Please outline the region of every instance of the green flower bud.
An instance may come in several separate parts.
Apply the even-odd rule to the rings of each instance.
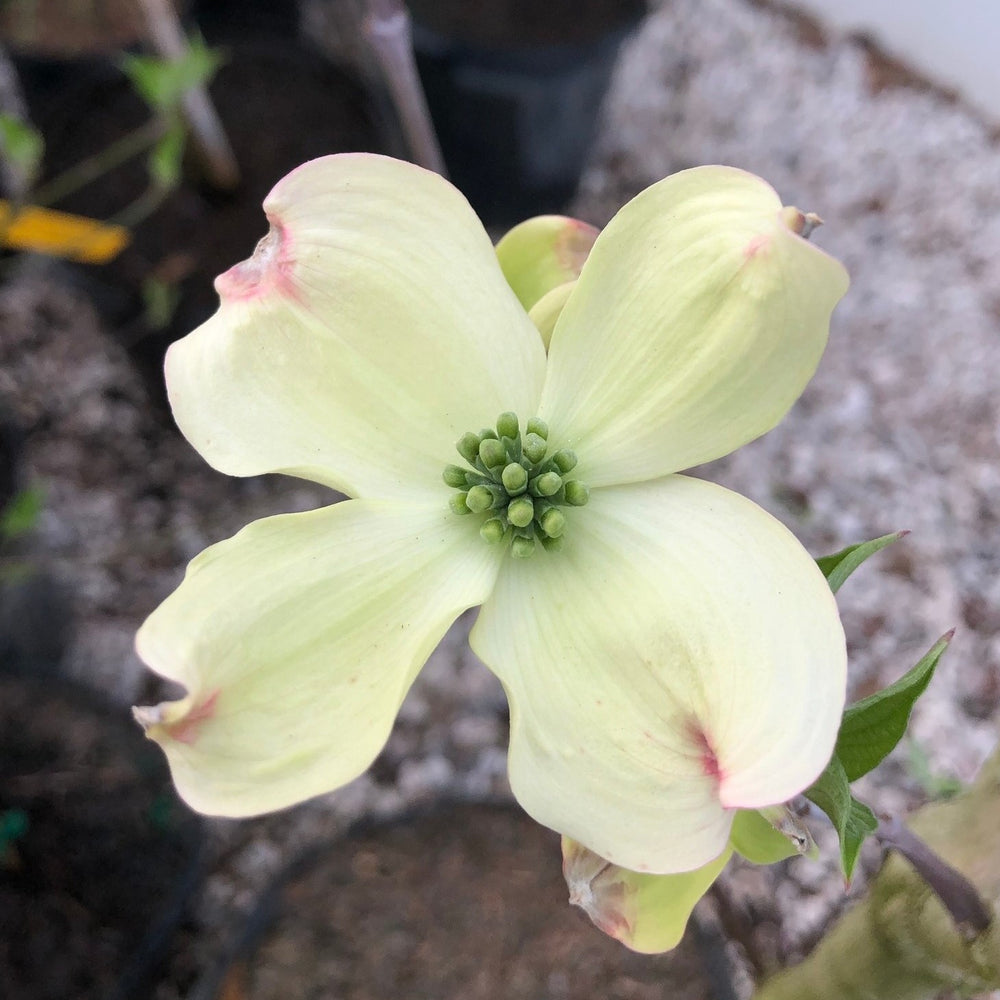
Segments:
[[[491,469],[506,462],[506,451],[502,444],[495,438],[488,438],[480,442],[478,454],[480,458],[486,467]]]
[[[586,505],[589,499],[589,489],[585,484],[578,480],[571,480],[565,484],[565,498],[567,503],[573,506],[582,506]]]
[[[507,509],[507,516],[510,522],[517,527],[528,527],[534,518],[534,506],[532,501],[529,497],[521,496],[511,501]]]
[[[449,504],[452,511],[457,514],[466,514],[471,513],[467,504],[467,493],[462,492],[455,494],[450,497]]]
[[[556,472],[546,472],[534,479],[531,485],[532,491],[535,495],[543,497],[553,496],[563,485],[561,477]]]
[[[506,529],[502,521],[498,518],[490,518],[484,522],[480,529],[480,535],[488,544],[497,544],[503,539]]]
[[[455,488],[462,488],[466,486],[468,482],[466,477],[467,471],[456,465],[448,465],[443,472],[443,479],[446,485]]]
[[[557,538],[561,536],[565,528],[566,522],[565,517],[559,509],[553,507],[546,511],[541,517],[539,521],[540,526],[547,537],[552,538]]]
[[[504,488],[511,496],[516,495],[524,491],[527,485],[528,479],[528,475],[525,469],[519,463],[510,463],[504,469],[501,478]]]
[[[535,435],[547,441],[549,431],[548,426],[545,421],[537,417],[533,417],[527,421],[526,429],[526,433]]]
[[[496,427],[499,436],[513,439],[517,438],[519,431],[519,424],[517,416],[512,412],[505,412],[498,417]]]
[[[471,432],[467,432],[457,443],[456,448],[460,455],[472,464],[478,456],[480,440],[479,436]]]
[[[552,458],[554,464],[561,474],[565,474],[572,470],[577,464],[578,460],[576,454],[570,450],[564,449],[555,453]]]
[[[547,448],[547,444],[544,438],[534,433],[528,433],[523,440],[523,452],[530,462],[537,464],[544,458]]]
[[[474,513],[479,513],[489,509],[493,506],[494,498],[493,494],[490,489],[482,485],[478,485],[470,489],[466,495],[466,503],[468,510]]]
[[[511,555],[516,558],[527,558],[534,554],[536,544],[534,538],[529,536],[515,535],[511,544]]]

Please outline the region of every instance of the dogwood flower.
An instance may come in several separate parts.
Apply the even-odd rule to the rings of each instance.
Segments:
[[[258,520],[194,558],[180,587],[146,620],[137,637],[138,652],[155,671],[184,685],[186,696],[137,714],[166,752],[179,792],[196,810],[233,817],[277,809],[341,786],[362,773],[379,753],[416,673],[459,613],[480,604],[470,645],[501,681],[511,704],[509,775],[513,793],[531,816],[609,862],[638,873],[688,873],[725,854],[735,811],[783,802],[813,782],[831,757],[844,699],[846,648],[832,593],[814,562],[787,529],[753,502],[681,471],[731,452],[779,423],[812,376],[825,345],[831,311],[848,286],[842,266],[801,237],[806,218],[748,172],[722,167],[688,169],[655,184],[626,205],[599,236],[565,220],[535,220],[495,249],[462,195],[434,173],[380,156],[339,155],[308,162],[278,183],[263,205],[271,227],[252,257],[219,277],[220,310],[167,354],[166,375],[172,409],[183,434],[213,467],[236,476],[281,472],[331,486],[351,498],[323,509]]]

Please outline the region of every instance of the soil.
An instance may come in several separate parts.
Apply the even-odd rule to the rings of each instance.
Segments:
[[[415,1000],[521,1000],[525,998],[629,1000],[706,1000],[711,994],[694,941],[666,956],[636,956],[595,932],[584,915],[566,905],[566,888],[561,876],[559,838],[512,807],[465,805],[442,806],[428,813],[358,832],[313,852],[297,864],[250,919],[236,957],[221,979],[216,996],[256,1000],[384,1000],[393,996]]]
[[[0,977],[7,1000],[57,1000],[139,996],[147,989],[198,884],[200,823],[176,798],[161,758],[134,727],[83,689],[50,680],[44,684],[0,675]]]

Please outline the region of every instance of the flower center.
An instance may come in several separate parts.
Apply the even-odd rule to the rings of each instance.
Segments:
[[[443,482],[459,491],[451,497],[451,509],[458,515],[484,515],[479,534],[490,544],[510,542],[512,556],[523,558],[533,555],[539,542],[546,550],[559,550],[567,522],[560,507],[585,505],[590,497],[586,484],[567,475],[577,464],[577,456],[571,450],[560,450],[548,455],[548,428],[544,421],[534,417],[528,421],[523,436],[516,413],[506,412],[497,417],[496,427],[464,434],[455,447],[468,466],[448,465],[443,472]]]

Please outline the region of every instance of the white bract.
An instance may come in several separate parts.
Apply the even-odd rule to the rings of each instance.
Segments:
[[[751,174],[721,166],[686,170],[654,185],[626,205],[596,239],[567,220],[538,220],[494,248],[463,196],[440,177],[404,163],[369,155],[340,155],[309,162],[278,183],[264,204],[272,229],[253,256],[218,279],[220,311],[169,351],[166,378],[177,425],[211,465],[234,476],[281,472],[328,484],[352,498],[325,509],[262,519],[196,557],[179,586],[138,633],[138,651],[154,670],[185,685],[186,698],[137,713],[166,752],[182,797],[202,812],[237,817],[277,809],[338,787],[363,772],[380,751],[414,676],[458,614],[481,604],[471,646],[504,685],[511,707],[509,771],[513,793],[535,819],[618,866],[642,873],[689,872],[725,854],[735,810],[781,803],[811,784],[830,758],[844,701],[846,646],[832,594],[816,565],[787,529],[748,499],[678,472],[726,454],[774,427],[798,397],[821,359],[832,309],[848,287],[842,266],[798,235],[803,217]],[[458,460],[455,443],[510,414],[547,430],[547,454],[574,453],[573,478],[590,488],[589,504],[558,506],[559,551],[538,524],[549,494],[524,488],[535,522],[511,527],[503,495],[485,512],[457,514],[441,472]],[[479,534],[487,519],[500,522],[492,545]]]

